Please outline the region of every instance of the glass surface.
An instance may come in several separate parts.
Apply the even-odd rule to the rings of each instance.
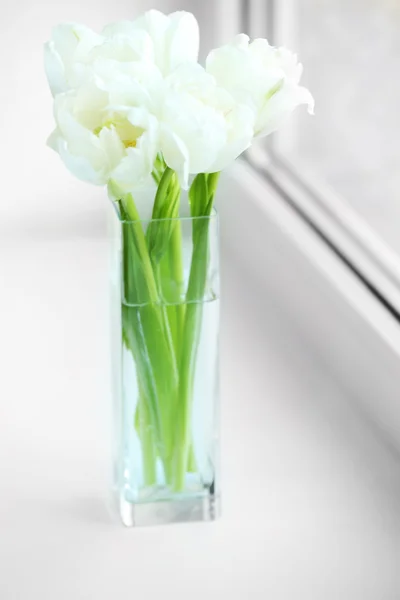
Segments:
[[[193,520],[212,520],[218,515],[219,488],[218,471],[218,361],[219,305],[218,220],[215,212],[211,217],[122,223],[113,215],[112,256],[112,365],[114,384],[114,489],[121,519],[126,526]],[[157,240],[167,231],[172,232],[161,258],[153,268],[157,290],[157,300],[149,302],[147,286],[141,285],[139,271],[131,264],[126,265],[126,246],[132,233],[142,232],[149,246],[153,229]],[[201,285],[193,285],[193,264],[200,275]],[[134,285],[129,282],[133,271]]]
[[[301,108],[278,137],[279,147],[298,168],[333,188],[348,206],[352,207],[392,249],[400,253],[400,188],[399,145],[400,123],[399,114],[400,94],[400,3],[396,0],[283,0],[274,2],[276,44],[287,44],[297,52],[304,67],[304,83],[312,92],[316,99],[315,117],[309,118]],[[265,32],[266,36],[268,25],[265,20]]]

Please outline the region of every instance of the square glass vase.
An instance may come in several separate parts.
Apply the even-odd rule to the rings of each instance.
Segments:
[[[220,514],[219,467],[219,249],[218,216],[214,210],[209,217],[165,219],[141,221],[126,221],[115,211],[111,218],[111,366],[113,385],[113,503],[123,524],[127,527],[182,522],[215,520]]]

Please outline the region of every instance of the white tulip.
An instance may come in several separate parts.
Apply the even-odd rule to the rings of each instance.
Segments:
[[[160,149],[168,166],[176,171],[184,188],[188,187],[189,175],[222,170],[249,146],[253,136],[254,114],[248,107],[238,104],[226,90],[217,86],[214,78],[206,73],[200,65],[192,65],[186,64],[176,69],[166,80],[166,91],[159,115],[160,125]]]
[[[108,36],[97,34],[88,28],[77,24],[62,24],[55,28],[51,39],[45,46],[45,69],[51,90],[54,95],[76,88],[83,84],[91,77],[97,66],[103,60],[113,60],[121,63],[140,62],[147,64],[154,62],[154,52],[153,41],[147,32],[138,28],[131,28],[128,36],[117,29],[111,36],[112,28]]]
[[[265,136],[276,130],[287,118],[298,105],[307,104],[309,113],[313,113],[314,101],[309,91],[299,85],[302,72],[302,65],[298,64],[296,56],[284,48],[275,48],[269,45],[266,39],[257,39],[250,43],[248,36],[241,34],[234,39],[233,43],[212,51],[208,56],[206,66],[207,72],[213,75],[218,83],[232,94],[238,102],[243,103],[251,108],[255,114],[255,136]]]
[[[77,86],[85,80],[88,57],[92,49],[104,42],[104,38],[85,26],[73,23],[65,23],[54,28],[52,34],[52,38],[45,46],[44,55],[45,69],[51,91],[54,95],[65,92],[72,88]]]
[[[57,127],[49,140],[49,145],[60,154],[61,158],[72,173],[80,179],[99,185],[107,184],[111,178],[125,191],[131,191],[147,184],[151,176],[158,147],[158,122],[145,108],[126,106],[113,106],[110,102],[110,93],[95,82],[91,81],[79,88],[56,96],[54,110]]]
[[[232,44],[215,50],[208,56],[206,70],[198,64],[199,34],[197,21],[191,13],[177,12],[167,16],[153,9],[138,19],[107,25],[100,35],[81,25],[65,24],[54,29],[52,40],[45,46],[45,65],[50,86],[54,96],[56,128],[49,141],[71,171],[80,179],[100,185],[107,184],[111,178],[125,191],[132,191],[147,185],[153,171],[155,158],[160,153],[168,166],[177,171],[182,187],[188,188],[191,175],[221,171],[249,147],[254,137],[268,134],[275,130],[299,104],[307,104],[312,113],[313,99],[308,91],[299,85],[302,69],[295,56],[286,50],[271,47],[266,40],[257,39],[250,43],[246,35],[237,36]]]
[[[166,15],[156,10],[150,10],[134,21],[124,21],[109,25],[102,32],[106,38],[112,39],[116,36],[127,39],[134,39],[140,32],[148,35],[152,43],[153,59],[155,64],[160,70],[163,75],[167,75],[184,62],[197,62],[199,49],[199,27],[194,15],[185,11],[181,11]]]
[[[133,62],[119,62],[115,60],[102,58],[93,63],[92,71],[98,87],[108,92],[110,104],[114,107],[139,107],[144,108],[153,113],[156,113],[163,97],[165,84],[160,72],[153,64],[141,61]]]
[[[52,38],[45,46],[45,68],[51,91],[55,95],[78,87],[90,77],[97,64],[102,60],[113,60],[123,63],[142,61],[147,64],[153,63],[165,76],[184,62],[197,62],[199,47],[199,27],[193,14],[182,11],[166,15],[153,9],[134,21],[124,21],[106,26],[100,35],[85,26],[73,23],[61,24],[53,29]]]

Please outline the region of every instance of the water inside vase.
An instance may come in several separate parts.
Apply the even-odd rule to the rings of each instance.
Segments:
[[[118,472],[120,491],[127,502],[137,503],[167,500],[178,497],[184,498],[209,494],[213,489],[215,484],[218,443],[217,439],[218,423],[217,401],[218,395],[218,344],[219,322],[219,299],[215,298],[198,306],[201,314],[198,326],[197,347],[194,363],[192,392],[190,396],[190,458],[184,477],[184,484],[177,492],[168,480],[164,463],[156,449],[153,468],[153,478],[150,482],[146,472],[146,450],[138,424],[137,413],[143,387],[140,380],[140,367],[135,359],[135,354],[122,338],[121,400],[119,409],[120,449]],[[136,311],[131,316],[140,323],[148,318],[148,311],[155,309],[150,306],[141,306],[135,307],[123,305],[122,310]],[[174,434],[174,417],[178,421],[181,408],[178,400],[172,393],[170,398],[166,398],[163,402],[171,403],[169,408],[172,418],[172,434]],[[159,310],[171,310],[169,304],[164,304]],[[180,310],[187,310],[188,305],[182,302]],[[157,345],[157,337],[150,342]],[[144,355],[146,350],[142,348]]]

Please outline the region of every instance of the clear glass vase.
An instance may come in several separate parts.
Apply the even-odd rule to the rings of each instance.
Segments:
[[[218,362],[219,312],[219,268],[218,217],[215,211],[208,217],[165,219],[142,221],[124,221],[116,211],[113,217],[112,254],[112,351],[114,434],[113,448],[114,494],[123,525],[134,526],[215,519],[219,512]]]

